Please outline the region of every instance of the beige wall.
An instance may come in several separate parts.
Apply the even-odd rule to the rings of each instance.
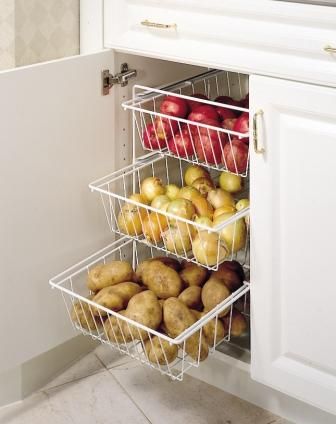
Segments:
[[[0,0],[0,69],[4,69],[16,66],[22,66],[72,55],[79,54],[79,0]]]

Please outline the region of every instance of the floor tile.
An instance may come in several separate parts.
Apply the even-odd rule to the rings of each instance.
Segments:
[[[107,424],[111,423],[116,424],[148,424],[148,420],[144,416],[130,399],[108,371],[104,371],[86,378],[82,379],[35,394],[20,404],[5,408],[0,410],[0,424],[42,424],[46,423],[51,424]]]
[[[173,382],[169,378],[161,376],[158,372],[147,368],[133,361],[113,368],[109,370],[116,378],[153,424],[184,424],[188,423],[197,424],[268,424],[280,418],[238,398],[186,375],[183,382]]]
[[[105,370],[105,368],[101,361],[92,353],[85,355],[82,359],[75,362],[75,363],[45,386],[42,390],[51,388],[86,377],[101,371]]]
[[[133,359],[125,354],[121,354],[118,350],[114,349],[112,349],[109,345],[105,344],[100,344],[94,351],[94,353],[104,365],[106,368],[110,368],[117,367],[126,363],[133,361]]]

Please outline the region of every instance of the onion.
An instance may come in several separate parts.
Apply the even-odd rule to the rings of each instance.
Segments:
[[[192,184],[192,187],[196,188],[201,194],[202,196],[207,197],[208,193],[212,190],[215,189],[215,186],[211,179],[207,177],[199,177],[201,178],[197,178]]]
[[[214,211],[213,207],[212,206],[204,197],[200,196],[196,197],[198,198],[194,198],[193,203],[194,207],[198,216],[208,217],[206,218],[212,219]]]
[[[195,219],[195,223],[211,228],[213,225],[213,223],[211,219],[205,216],[200,216]]]
[[[191,239],[190,235],[188,231],[185,227],[177,226],[179,227],[172,227],[163,233],[162,236],[165,247],[168,251],[178,254],[182,254],[186,255],[191,249]]]
[[[184,199],[178,199],[171,201],[167,209],[167,212],[178,217],[183,218],[189,220],[193,219],[196,213],[195,209],[191,201]],[[173,224],[177,221],[173,220],[170,220],[171,224],[175,225]]]
[[[235,206],[235,203],[233,198],[230,193],[229,193],[225,191],[220,188],[219,188],[209,192],[207,198],[208,200],[215,209],[217,209],[224,206]]]
[[[193,241],[192,246],[192,250],[196,260],[203,265],[209,266],[213,266],[217,264],[225,259],[228,253],[227,249],[221,242],[217,233],[204,231],[200,231]]]
[[[148,200],[150,203],[157,196],[161,195],[165,193],[165,189],[162,183],[161,179],[160,179],[156,177],[147,177],[141,184],[141,194],[145,196]]]
[[[239,200],[236,205],[237,212],[238,211],[242,210],[246,208],[250,205],[250,203],[249,199],[244,198],[244,199]],[[247,215],[244,217],[247,227],[249,227],[250,219],[249,215]]]
[[[158,243],[161,239],[161,235],[166,229],[168,225],[167,219],[163,215],[155,213],[152,213],[146,217],[143,222],[143,227],[142,225],[143,232],[147,240],[151,242]]]
[[[155,197],[151,204],[152,207],[161,210],[166,210],[170,201],[167,195],[160,195],[156,197]]]
[[[170,184],[166,186],[166,196],[168,196],[169,200],[174,200],[178,197],[180,189],[177,185],[173,184]]]
[[[131,236],[137,236],[142,234],[142,219],[144,215],[145,211],[143,208],[138,208],[136,205],[126,204],[119,213],[117,221],[118,225],[120,231],[127,234]]]
[[[193,199],[198,197],[202,194],[195,188],[190,186],[186,186],[181,188],[179,193],[178,198],[185,199],[190,201],[193,202]]]
[[[134,193],[128,198],[136,202],[141,203],[147,205],[149,205],[149,202],[145,196],[139,193]]]
[[[222,207],[215,210],[213,215],[213,219],[215,219],[219,216],[225,213],[235,213],[237,211],[235,207],[227,205],[228,206],[222,206]]]
[[[230,252],[235,253],[244,248],[246,244],[247,233],[246,228],[245,222],[243,218],[241,218],[223,228],[220,233],[220,239],[225,242],[227,247]],[[220,225],[230,218],[236,214],[231,212],[232,213],[227,213],[219,215],[214,221],[214,226]]]
[[[191,165],[186,169],[184,177],[185,181],[185,182],[187,186],[191,186],[194,181],[198,178],[203,177],[208,177],[210,180],[210,176],[209,172],[202,167],[198,165]]]
[[[242,178],[238,175],[233,174],[225,172],[222,172],[219,179],[219,184],[222,189],[228,192],[232,193],[236,193],[242,190],[243,186]]]

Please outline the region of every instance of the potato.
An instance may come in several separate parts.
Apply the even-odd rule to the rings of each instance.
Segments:
[[[189,287],[183,291],[181,293],[178,297],[183,303],[185,303],[188,308],[195,309],[202,309],[203,305],[201,299],[201,294],[202,288],[197,286],[191,286]]]
[[[178,336],[189,327],[197,321],[193,314],[185,304],[180,300],[176,298],[171,297],[164,302],[163,313],[163,321],[164,325],[167,330],[169,335],[174,338]]]
[[[245,317],[235,308],[232,309],[231,329],[231,333],[230,331],[231,336],[238,337],[242,336],[246,331],[247,329],[247,322]],[[227,334],[229,332],[230,320],[230,314],[227,314],[223,320],[225,329],[226,329]]]
[[[186,340],[185,345],[185,350],[188,355],[193,359],[198,362],[199,359],[199,361],[203,361],[208,357],[209,351],[209,347],[204,335],[202,333],[201,340],[200,339],[200,330],[192,335]]]
[[[180,277],[177,272],[173,269],[165,265],[159,261],[151,261],[144,269],[142,274],[143,284],[153,291],[157,297],[163,299],[167,299],[171,297],[177,297],[180,293],[182,289],[182,282]]]
[[[125,316],[145,326],[155,330],[160,326],[162,319],[162,309],[160,304],[155,294],[152,291],[148,290],[137,294],[131,298],[126,309]],[[140,339],[145,340],[149,337],[147,331],[139,329],[134,326],[130,324],[130,329],[132,334],[135,339]]]
[[[209,347],[212,347],[220,341],[225,337],[225,330],[223,322],[219,319],[217,319],[217,327],[216,324],[216,319],[214,318],[204,325],[202,330],[207,343],[208,343]],[[200,312],[196,310],[191,310],[197,320],[201,319],[206,313],[207,312]]]
[[[117,312],[118,311],[125,309],[129,301],[133,296],[141,291],[141,287],[137,284],[132,282],[124,282],[113,286],[106,287],[102,289],[93,297],[93,301],[100,305]],[[103,316],[107,315],[107,312],[104,311],[97,308],[93,308],[94,315],[99,316],[99,314]]]
[[[201,296],[204,307],[204,311],[207,312],[211,310],[220,303],[224,301],[228,297],[230,296],[230,291],[222,281],[213,277],[211,277],[205,284],[202,290]],[[223,316],[227,314],[229,310],[229,308],[222,312],[219,316]]]
[[[220,279],[228,288],[232,292],[233,292],[240,288],[243,284],[245,277],[244,271],[241,265],[236,261],[226,261],[220,264],[217,271],[213,272],[211,276]]]
[[[153,363],[162,365],[166,365],[172,362],[177,358],[178,352],[178,346],[174,344],[171,344],[167,341],[156,336],[151,339],[152,340],[147,340],[144,345],[146,354],[149,361]]]
[[[123,282],[127,281],[131,281],[133,276],[133,271],[131,266],[128,262],[122,261],[113,261],[106,264],[100,264],[91,269],[88,276],[87,286],[91,291],[96,292],[106,287],[114,285]]]
[[[183,282],[186,286],[202,286],[203,284],[206,280],[208,275],[208,271],[203,267],[197,265],[193,263],[188,262],[184,264],[183,269],[180,273],[180,276]]]
[[[85,329],[95,331],[102,325],[101,319],[93,317],[93,312],[94,308],[85,302],[83,301],[79,301],[74,304],[71,313],[71,319],[80,326]],[[93,296],[91,295],[86,298],[92,300]],[[90,308],[91,307],[91,311]]]
[[[142,275],[145,268],[151,261],[159,261],[163,263],[165,265],[173,269],[178,273],[181,269],[181,265],[179,261],[175,259],[168,257],[155,257],[157,258],[152,258],[139,263],[136,270],[136,278],[137,278],[136,282],[141,281],[142,281]]]
[[[128,343],[132,341],[132,337],[126,321],[121,319],[117,319],[117,317],[109,315],[108,319],[104,322],[104,327],[107,337],[110,342],[123,344]],[[126,311],[124,310],[119,312],[120,315],[125,315]]]

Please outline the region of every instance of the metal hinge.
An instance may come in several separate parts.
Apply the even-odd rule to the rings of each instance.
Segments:
[[[113,76],[108,69],[102,71],[102,95],[108,95],[110,90],[114,84],[118,84],[124,87],[128,85],[128,80],[137,76],[137,70],[129,69],[127,63],[123,63],[121,66],[121,72]]]

